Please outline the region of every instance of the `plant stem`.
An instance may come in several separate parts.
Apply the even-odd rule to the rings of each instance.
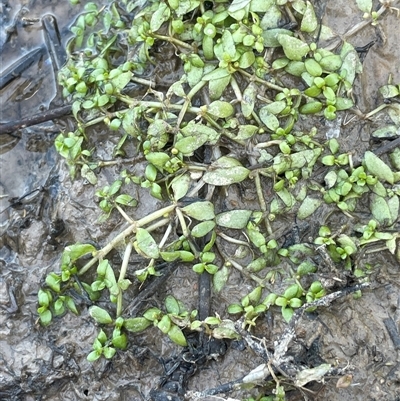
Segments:
[[[111,241],[107,245],[97,252],[91,260],[79,270],[78,275],[81,275],[88,271],[98,260],[102,259],[113,249],[120,243],[125,240],[126,237],[136,232],[137,228],[138,228],[150,223],[166,214],[171,213],[177,207],[174,203],[168,206],[152,213],[135,222],[119,234]]]
[[[234,76],[232,74],[230,84],[234,92],[236,97],[239,102],[242,102],[243,100],[242,94],[238,84]]]
[[[116,204],[115,206],[120,213],[129,224],[133,224],[134,222],[125,212],[120,206]]]
[[[197,259],[199,256],[199,252],[197,248],[192,242],[190,239],[190,231],[189,231],[183,214],[181,210],[182,209],[176,208],[176,214],[177,216],[182,229],[182,232],[184,236],[187,240],[189,244],[191,249]]]
[[[130,256],[132,251],[132,241],[128,241],[124,254],[123,262],[122,263],[119,277],[118,282],[124,279],[126,274]],[[119,291],[117,299],[117,310],[116,315],[117,317],[121,316],[122,310],[122,290],[119,286]]]
[[[151,108],[165,109],[174,110],[181,110],[185,105],[179,105],[173,104],[167,105],[161,102],[151,101],[141,101],[129,98],[123,95],[121,95],[117,98],[130,106],[130,108],[125,109],[114,112],[107,115],[108,118],[118,117],[118,115],[127,113],[134,107],[142,107],[146,109]],[[84,128],[103,122],[106,116],[102,116],[94,119],[82,125]],[[201,111],[201,109],[196,107],[187,107],[187,111],[193,114],[199,114]]]
[[[250,248],[250,246],[248,242],[236,239],[231,237],[227,235],[222,232],[217,232],[218,236],[222,238],[228,242],[239,245],[242,245],[247,247]]]
[[[386,104],[383,104],[381,105],[375,109],[368,113],[364,116],[364,119],[368,119],[374,115],[375,114],[388,107],[390,105]]]
[[[262,210],[264,215],[266,215],[267,209],[266,203],[263,195],[262,190],[260,175],[257,169],[255,172],[254,179],[256,187],[256,190],[261,210]],[[273,233],[268,217],[265,217],[264,220],[263,220],[268,233],[270,235]]]
[[[207,82],[202,80],[193,87],[187,95],[187,96],[184,103],[181,107],[181,110],[178,117],[177,123],[177,127],[179,127],[187,111],[190,111],[189,105],[194,95],[199,91],[205,86]],[[202,112],[200,108],[199,107],[197,113],[198,113]]]
[[[194,49],[191,45],[176,38],[152,33],[152,37],[169,42],[181,47],[191,50],[192,53],[194,53]]]
[[[259,285],[263,287],[265,286],[262,279],[258,277],[253,274],[246,271],[245,268],[235,261],[227,257],[227,258],[224,257],[227,262],[231,263],[231,264],[235,269],[239,271],[245,276],[249,277]]]
[[[272,89],[282,92],[285,88],[279,86],[271,83],[249,73],[241,69],[239,69],[238,72],[240,72],[240,73],[248,78],[252,79],[257,82],[266,86]]]
[[[154,82],[141,78],[134,76],[132,78],[131,76],[131,81],[147,86],[152,87],[152,88],[156,86]]]

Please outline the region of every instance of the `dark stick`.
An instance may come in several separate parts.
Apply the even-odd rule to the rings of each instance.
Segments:
[[[152,281],[142,290],[139,293],[125,309],[123,313],[131,316],[135,316],[139,312],[142,307],[144,302],[150,297],[156,293],[158,288],[166,281],[176,268],[177,266],[177,262],[167,263],[167,266],[159,270],[157,268],[157,272],[161,273],[161,276],[154,277]]]
[[[395,323],[391,317],[383,319],[383,322],[395,347],[396,350],[400,349],[400,337]]]
[[[15,122],[10,122],[0,125],[0,135],[10,134],[17,130],[35,125],[58,118],[68,115],[71,111],[72,105],[66,105],[58,108],[53,109],[45,111],[42,113],[29,117],[23,119]]]
[[[380,147],[374,151],[372,152],[376,155],[379,156],[388,152],[399,146],[400,146],[400,138],[398,138]]]

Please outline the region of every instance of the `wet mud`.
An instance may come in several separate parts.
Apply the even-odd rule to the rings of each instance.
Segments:
[[[53,142],[55,134],[72,122],[65,119],[54,124],[48,123],[25,129],[14,136],[0,136],[0,334],[0,399],[12,401],[55,400],[94,400],[98,401],[147,400],[166,372],[160,360],[178,357],[181,350],[155,328],[130,338],[129,350],[119,353],[110,361],[102,359],[91,364],[86,359],[98,330],[87,311],[89,305],[81,300],[81,316],[67,314],[45,329],[38,324],[37,307],[37,294],[47,272],[57,269],[62,249],[69,244],[83,242],[101,246],[107,242],[111,231],[121,231],[125,225],[116,215],[102,225],[97,223],[100,211],[94,199],[94,188],[86,182],[70,180],[67,168],[55,152]],[[360,300],[349,295],[314,313],[305,315],[296,330],[296,339],[288,352],[306,364],[313,358],[314,364],[325,362],[345,366],[352,379],[350,387],[337,388],[338,376],[317,384],[305,393],[295,391],[287,393],[287,400],[314,399],[336,401],[354,400],[389,401],[400,400],[400,285],[398,260],[386,253],[374,253],[369,256],[377,267],[372,276],[373,288],[364,291]],[[363,61],[363,72],[358,79],[354,95],[361,113],[366,113],[379,105],[378,88],[386,83],[391,73],[395,82],[400,82],[400,38],[399,21],[394,13],[387,15],[377,27],[368,27],[348,40],[355,46],[361,47],[373,42]],[[44,45],[43,26],[36,20],[48,13],[58,18],[60,32],[66,32],[75,12],[67,2],[22,0],[13,2],[2,1],[0,44],[2,72],[24,54]],[[0,90],[1,122],[17,120],[47,108],[57,95],[51,58],[45,52],[17,78]],[[188,389],[194,392],[216,387],[242,377],[264,361],[253,351],[231,343],[227,351],[207,360],[193,375],[185,375]],[[196,274],[186,266],[176,266],[169,279],[146,302],[146,306],[159,306],[167,294],[171,292],[191,309],[198,308]],[[366,150],[380,145],[370,140],[370,134],[375,123],[356,119],[340,126],[340,141],[346,150],[352,150],[360,157]],[[361,13],[342,0],[328,3],[324,11],[323,22],[341,35],[361,20]],[[238,300],[252,286],[237,272],[232,272],[223,293],[213,296],[211,309],[223,311],[228,304]],[[267,347],[271,348],[284,330],[285,324],[278,313],[266,317],[257,327],[255,335],[265,339]],[[255,195],[245,187],[232,187],[219,208],[257,207]],[[144,191],[134,194],[139,206],[134,212],[137,219],[163,206]],[[112,183],[124,166],[118,165],[99,174],[99,187]],[[171,59],[163,67],[158,79],[167,81],[166,88],[174,78],[175,61]],[[109,156],[117,137],[102,135],[103,158]],[[294,226],[291,215],[274,228],[289,237]],[[305,237],[315,235],[316,226],[300,226],[298,235]],[[117,251],[110,256],[119,264],[123,256]],[[233,399],[243,397],[246,393],[242,391],[228,394]],[[128,275],[141,266],[133,260]],[[204,401],[223,399],[216,396],[201,397]],[[234,254],[236,249],[227,247],[224,252]],[[323,223],[324,218],[322,210],[317,217]],[[64,45],[68,38],[66,34],[62,38]],[[335,224],[341,224],[339,215]]]

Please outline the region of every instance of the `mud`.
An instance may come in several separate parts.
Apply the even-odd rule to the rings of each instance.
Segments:
[[[37,323],[37,293],[47,272],[57,270],[61,252],[66,245],[77,242],[88,242],[100,247],[109,241],[109,233],[123,230],[124,224],[116,215],[102,225],[96,224],[101,210],[93,200],[94,187],[79,180],[71,182],[67,168],[57,155],[52,145],[55,136],[68,120],[57,125],[47,124],[25,130],[21,138],[0,136],[0,212],[0,270],[0,399],[14,401],[53,400],[148,400],[150,390],[156,387],[164,371],[157,358],[175,355],[180,351],[154,327],[143,334],[132,336],[128,350],[117,354],[111,361],[101,360],[90,364],[86,359],[98,330],[87,312],[87,306],[82,300],[80,317],[68,314],[45,329]],[[291,349],[294,355],[312,357],[337,365],[346,366],[353,379],[349,388],[336,388],[338,377],[329,378],[305,394],[310,399],[337,401],[354,400],[394,401],[400,399],[400,360],[398,340],[390,334],[385,323],[390,318],[398,331],[400,323],[400,294],[399,263],[387,253],[373,253],[369,257],[376,267],[372,276],[373,288],[364,292],[362,298],[356,300],[349,296],[304,317],[297,331],[297,338]],[[394,13],[385,16],[377,27],[368,27],[348,40],[357,47],[375,41],[363,62],[364,73],[358,78],[355,96],[361,112],[366,113],[381,103],[377,90],[393,74],[393,82],[400,83],[400,39],[399,20]],[[68,2],[23,0],[12,2],[2,1],[0,43],[2,71],[25,53],[43,44],[43,33],[40,23],[22,24],[19,14],[27,15],[33,20],[47,13],[55,14],[63,32],[75,16]],[[56,86],[49,57],[45,57],[0,92],[1,122],[19,119],[48,106],[56,94]],[[225,356],[211,361],[189,380],[188,386],[191,391],[202,391],[242,377],[263,361],[250,350],[230,347]],[[172,276],[147,303],[160,306],[166,294],[173,293],[191,309],[196,309],[197,277],[187,266],[178,266]],[[323,19],[324,23],[341,35],[361,20],[361,13],[346,0],[327,3]],[[340,127],[340,143],[347,150],[355,150],[356,157],[376,145],[370,141],[371,124],[380,124],[357,120]],[[233,271],[223,292],[213,297],[212,310],[223,311],[228,304],[239,300],[252,286],[238,272]],[[274,342],[284,330],[285,324],[278,313],[259,323],[255,334],[265,338],[268,347],[273,347]],[[218,207],[240,208],[243,201],[249,209],[256,198],[247,188],[231,187],[225,202]],[[137,219],[162,206],[143,190],[132,195],[139,201],[133,218]],[[124,166],[118,165],[99,174],[99,186],[111,184]],[[273,225],[274,230],[290,233],[293,223],[290,215]],[[104,160],[108,157],[115,137],[103,135]],[[316,227],[300,227],[300,236],[315,236]],[[20,198],[33,191],[13,208],[8,207],[10,198]],[[163,79],[173,82],[174,72],[163,68]],[[142,267],[133,259],[128,275],[132,278],[134,270]],[[288,393],[288,400],[304,399],[300,392]],[[115,263],[120,263],[123,257],[117,251],[111,255]],[[322,210],[317,217],[319,223],[325,222]],[[229,394],[241,399],[247,392]],[[337,226],[341,224],[339,216],[333,218]],[[226,253],[234,253],[235,249],[226,248]],[[219,399],[211,396],[202,401]],[[172,59],[171,70],[176,67]]]

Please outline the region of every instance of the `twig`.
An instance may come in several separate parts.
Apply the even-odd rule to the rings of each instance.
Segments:
[[[392,142],[387,143],[384,145],[373,151],[373,153],[377,156],[383,155],[384,154],[390,151],[399,146],[400,146],[400,138],[397,138],[397,139],[390,141]]]
[[[158,287],[166,281],[176,268],[178,264],[175,262],[166,264],[168,265],[161,270],[157,270],[163,275],[154,277],[152,281],[143,289],[139,293],[131,303],[123,310],[124,315],[129,314],[129,316],[136,316],[140,309],[142,304],[145,300],[156,292]]]
[[[395,347],[396,351],[400,349],[400,337],[395,323],[391,317],[383,319],[383,322]]]
[[[66,105],[61,107],[45,111],[39,114],[29,117],[23,119],[16,122],[11,122],[0,125],[0,135],[10,134],[17,130],[21,129],[35,125],[58,118],[65,116],[71,113],[72,105]]]

